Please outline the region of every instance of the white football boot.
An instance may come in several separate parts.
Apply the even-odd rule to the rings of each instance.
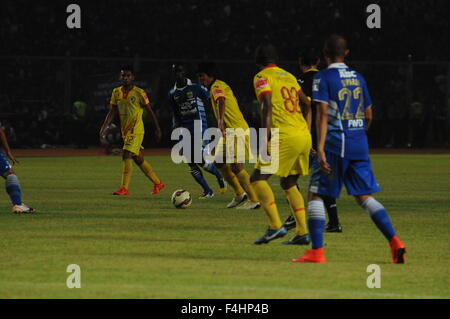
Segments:
[[[244,210],[248,210],[257,209],[261,206],[259,202],[253,202],[249,200],[247,201],[235,209]]]
[[[35,210],[34,209],[27,206],[23,203],[20,205],[14,205],[12,208],[12,212],[16,214],[30,214],[35,212]]]
[[[246,193],[241,194],[243,195],[236,195],[233,199],[226,207],[227,208],[234,208],[240,205],[249,199]]]

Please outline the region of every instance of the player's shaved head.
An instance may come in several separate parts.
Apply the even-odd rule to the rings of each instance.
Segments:
[[[335,59],[343,59],[348,53],[347,43],[346,39],[342,36],[334,34],[335,35],[332,35],[326,40],[324,48],[324,55],[329,58],[334,60]]]
[[[258,66],[265,66],[269,64],[274,64],[278,62],[278,55],[276,49],[272,44],[268,43],[263,43],[256,48],[255,55],[255,61]]]

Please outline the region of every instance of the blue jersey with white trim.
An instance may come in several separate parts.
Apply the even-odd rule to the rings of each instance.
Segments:
[[[209,99],[209,91],[204,87],[198,84],[192,82],[188,79],[186,87],[178,88],[175,86],[169,93],[169,100],[173,110],[175,122],[182,127],[190,128],[190,129],[194,127],[194,121],[198,120],[202,121],[202,127],[203,131],[208,128],[207,123],[205,105]]]
[[[325,149],[348,159],[368,159],[368,145],[367,136],[365,131],[366,127],[365,110],[371,107],[372,103],[365,80],[362,75],[351,69],[343,63],[333,63],[326,69],[319,72],[314,76],[312,97],[315,102],[323,102],[328,104],[328,127],[325,145]]]

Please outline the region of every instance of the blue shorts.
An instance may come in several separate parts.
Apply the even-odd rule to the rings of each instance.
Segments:
[[[313,159],[309,190],[311,192],[320,195],[328,196],[334,198],[338,198],[342,188],[342,184],[345,184],[348,194],[355,196],[372,194],[380,191],[381,189],[376,180],[371,167],[371,163],[369,158],[362,160],[353,160],[343,158],[336,154],[329,152],[325,152],[328,163],[332,169],[332,173],[328,175],[322,172],[318,164],[317,156]]]
[[[2,176],[12,168],[12,167],[9,162],[6,156],[1,152],[0,153],[0,175]]]

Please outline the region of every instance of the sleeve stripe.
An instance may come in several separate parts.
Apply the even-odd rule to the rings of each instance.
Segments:
[[[260,99],[262,95],[272,93],[272,91],[270,90],[266,90],[261,92],[258,94],[258,99]]]

